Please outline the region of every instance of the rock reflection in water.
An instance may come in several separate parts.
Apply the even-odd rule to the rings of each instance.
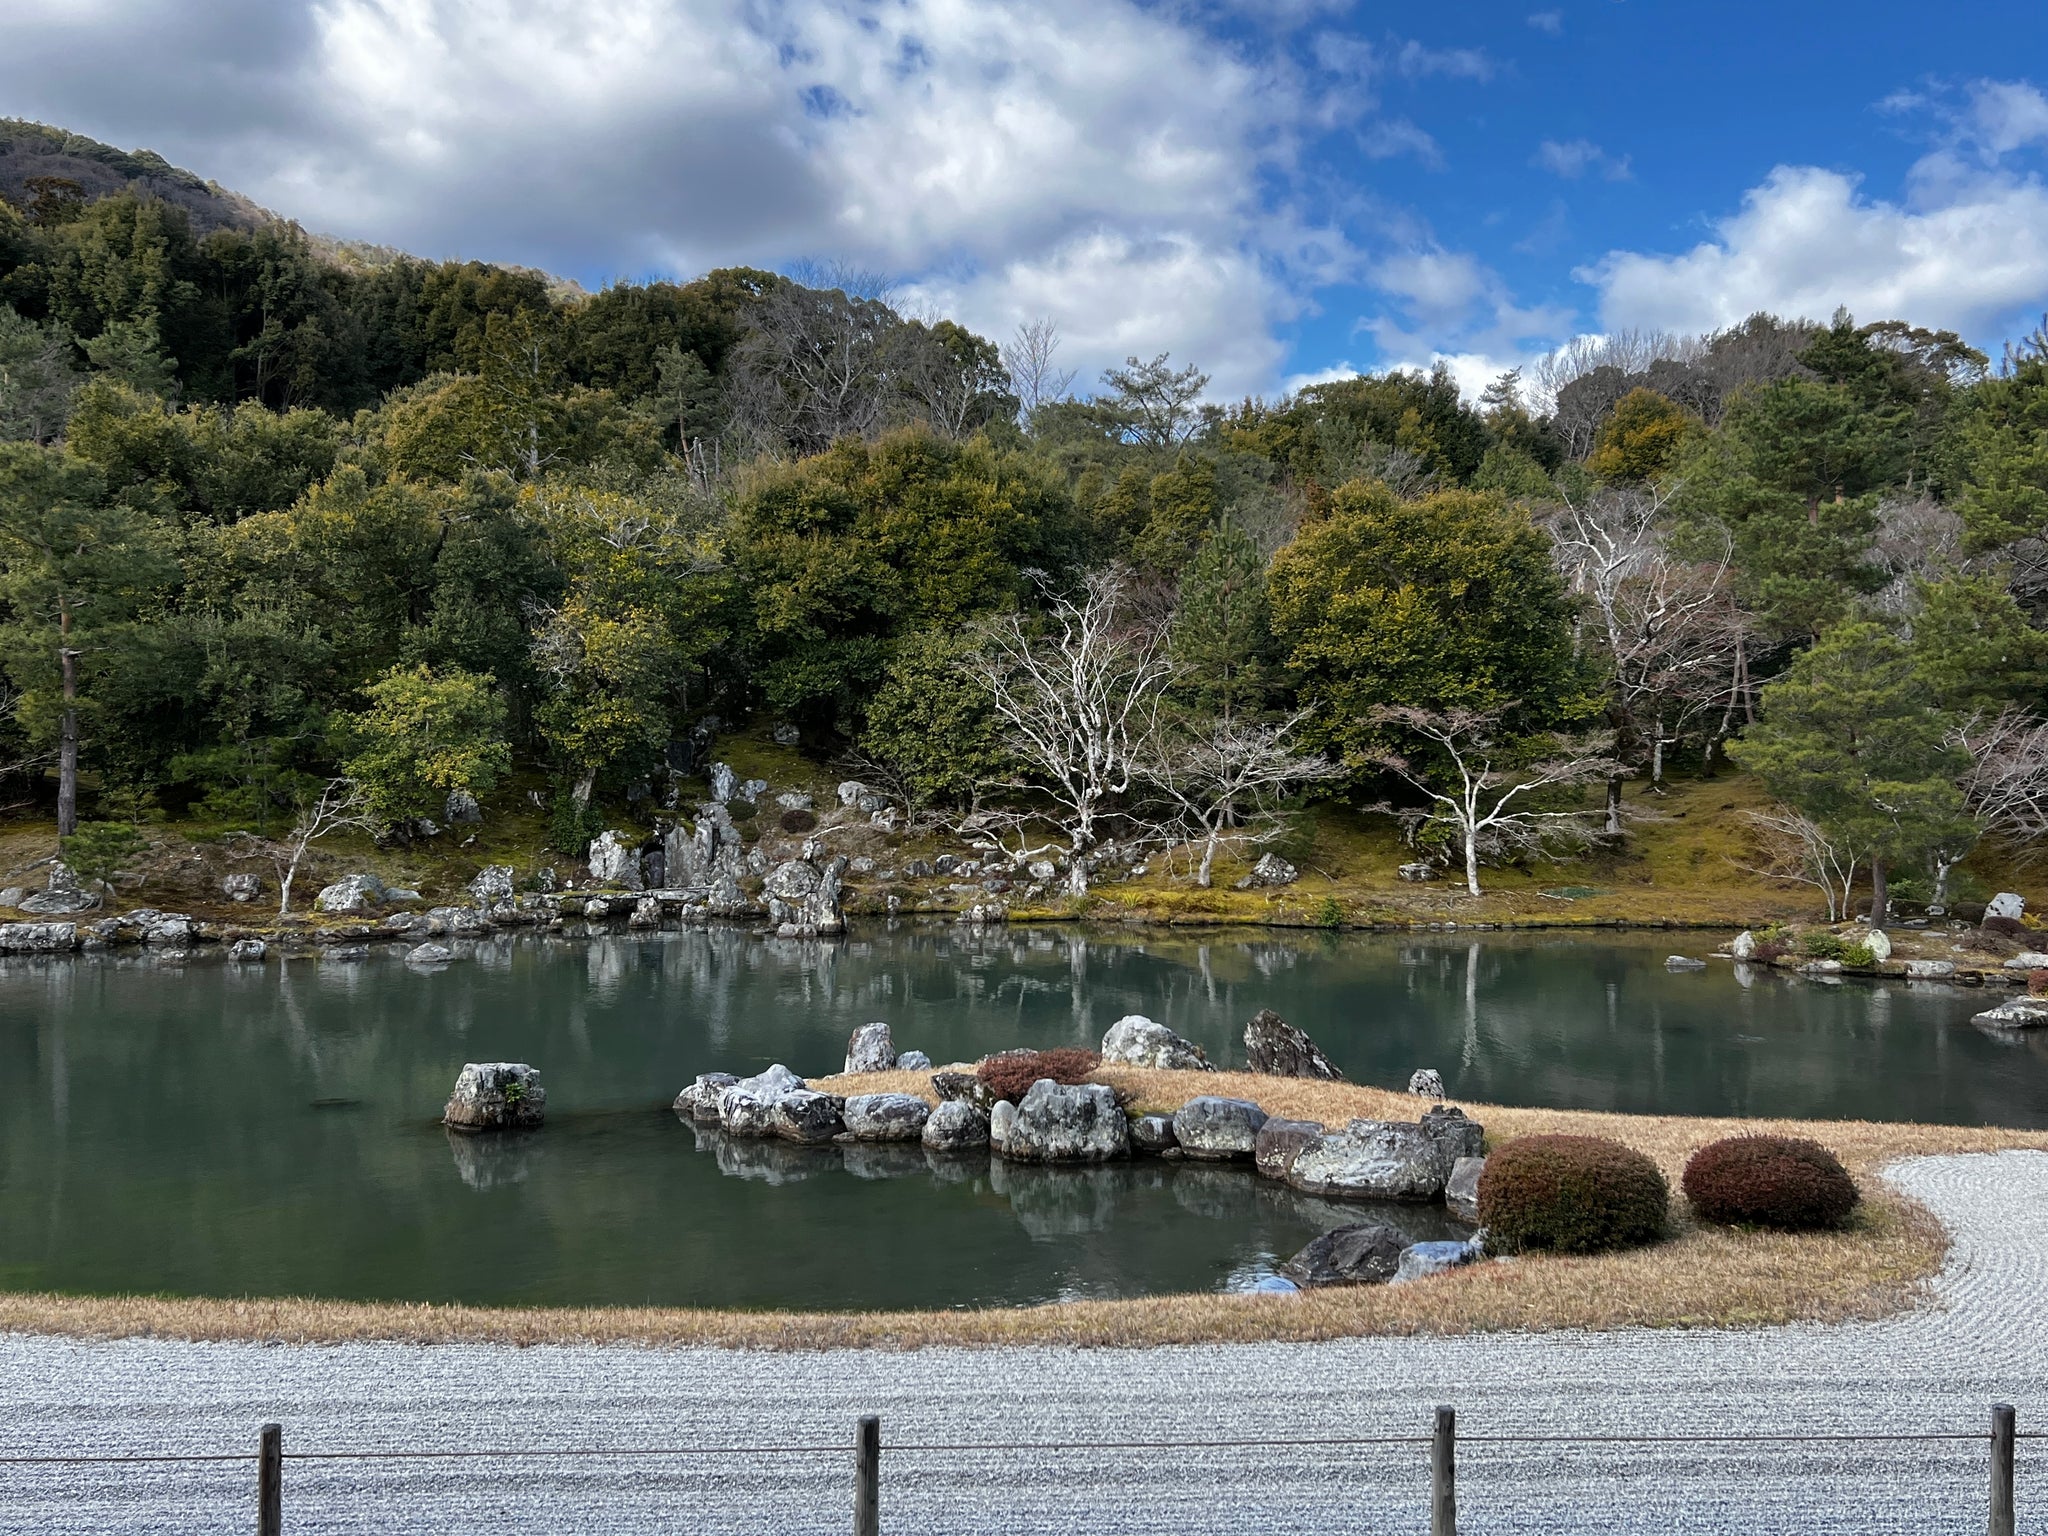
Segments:
[[[541,1137],[529,1132],[465,1132],[449,1129],[446,1134],[456,1169],[463,1182],[473,1189],[481,1192],[523,1182],[529,1178],[543,1154]]]
[[[851,1142],[841,1145],[844,1169],[854,1177],[869,1180],[883,1180],[926,1175],[929,1170],[924,1150],[918,1142],[881,1143],[867,1142]]]

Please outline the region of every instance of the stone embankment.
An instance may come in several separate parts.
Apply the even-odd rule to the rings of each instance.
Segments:
[[[1250,1099],[1196,1094],[1170,1113],[1132,1114],[1124,1097],[1110,1084],[1039,1079],[1015,1099],[997,1098],[975,1073],[951,1069],[930,1075],[931,1100],[907,1092],[836,1095],[819,1091],[787,1067],[779,1063],[748,1078],[705,1072],[676,1096],[677,1115],[737,1139],[773,1138],[799,1144],[912,1142],[935,1154],[975,1153],[1018,1164],[1097,1165],[1138,1156],[1242,1165],[1249,1177],[1265,1177],[1322,1198],[1390,1203],[1442,1203],[1459,1220],[1475,1221],[1477,1183],[1484,1166],[1483,1127],[1454,1106],[1434,1102],[1415,1122],[1355,1119],[1340,1128],[1274,1117]],[[1482,1257],[1481,1242],[1416,1244],[1384,1224],[1364,1221],[1325,1235],[1283,1267],[1280,1288],[1420,1278]],[[1162,1024],[1135,1014],[1117,1021],[1102,1038],[1103,1064],[1197,1071],[1214,1071],[1204,1051]],[[1311,1039],[1264,1010],[1245,1029],[1254,1072],[1335,1080],[1341,1076]],[[846,1072],[928,1070],[932,1063],[920,1052],[897,1053],[888,1023],[863,1024],[848,1041]],[[1438,1074],[1422,1071],[1418,1097],[1442,1099]]]

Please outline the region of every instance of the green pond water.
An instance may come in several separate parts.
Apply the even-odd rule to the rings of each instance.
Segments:
[[[168,965],[128,954],[0,962],[0,1289],[537,1303],[819,1308],[947,1307],[1246,1287],[1323,1229],[1368,1216],[1396,1221],[1417,1239],[1454,1234],[1440,1209],[1371,1208],[1301,1196],[1237,1169],[1142,1162],[1087,1172],[926,1158],[921,1150],[729,1142],[676,1120],[667,1102],[700,1070],[836,1069],[851,1029],[874,1018],[941,1063],[1015,1045],[1093,1044],[1120,1015],[1140,1011],[1198,1040],[1223,1064],[1242,1064],[1242,1023],[1265,1006],[1307,1029],[1355,1080],[1399,1087],[1418,1065],[1439,1068],[1455,1098],[1619,1110],[2048,1126],[2048,1040],[2002,1038],[1971,1026],[1987,995],[1932,984],[1821,984],[1715,961],[1706,973],[1667,974],[1661,961],[1674,947],[1705,953],[1707,937],[1346,936],[1009,929],[983,934],[906,924],[832,945],[763,939],[737,931],[488,940],[438,972],[408,970],[395,949],[363,960]],[[501,1058],[536,1063],[549,1093],[547,1128],[518,1137],[453,1137],[436,1116],[463,1062]]]

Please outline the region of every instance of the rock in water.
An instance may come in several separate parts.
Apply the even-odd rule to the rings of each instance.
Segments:
[[[847,1128],[844,1121],[845,1100],[838,1096],[821,1093],[805,1088],[783,1094],[774,1102],[772,1124],[774,1133],[783,1139],[800,1143],[817,1144],[828,1142]]]
[[[68,952],[79,947],[78,924],[67,923],[11,923],[0,925],[0,953],[51,953]]]
[[[1304,1032],[1288,1023],[1272,1010],[1262,1009],[1245,1025],[1244,1035],[1249,1071],[1257,1074],[1344,1082],[1344,1076]]]
[[[1445,1186],[1444,1197],[1447,1209],[1461,1220],[1474,1223],[1478,1222],[1478,1183],[1486,1162],[1484,1156],[1462,1156],[1453,1165]]]
[[[2048,1000],[2022,997],[2009,1000],[1993,1008],[1974,1015],[1973,1022],[1979,1025],[2002,1030],[2018,1030],[2048,1027]]]
[[[1422,1068],[1412,1074],[1406,1091],[1413,1095],[1440,1100],[1445,1097],[1445,1087],[1441,1075],[1436,1069]]]
[[[1325,1129],[1320,1123],[1271,1117],[1261,1126],[1254,1141],[1253,1158],[1258,1174],[1270,1178],[1285,1180],[1301,1150],[1321,1139]]]
[[[719,1097],[725,1089],[734,1085],[738,1080],[734,1075],[725,1073],[699,1074],[692,1084],[679,1093],[672,1106],[677,1114],[701,1123],[716,1123],[720,1120]]]
[[[366,911],[382,903],[386,888],[374,873],[365,872],[348,876],[322,889],[315,899],[315,910],[327,913],[354,913]]]
[[[931,1112],[924,1125],[921,1138],[925,1148],[938,1152],[954,1152],[986,1147],[990,1140],[989,1116],[973,1103],[957,1099],[944,1101]]]
[[[239,962],[259,962],[266,958],[268,946],[264,940],[257,938],[245,938],[234,942],[227,949],[227,957],[231,960]]]
[[[850,1035],[843,1070],[847,1073],[865,1073],[887,1071],[895,1068],[898,1058],[894,1048],[890,1024],[878,1021],[861,1025]]]
[[[843,1117],[846,1129],[856,1141],[868,1142],[920,1141],[931,1110],[922,1098],[909,1094],[884,1093],[849,1096],[844,1102]]]
[[[1203,1050],[1170,1029],[1140,1015],[1130,1015],[1121,1019],[1108,1030],[1102,1040],[1100,1053],[1105,1061],[1158,1069],[1214,1071]]]
[[[253,903],[262,893],[262,881],[259,875],[247,872],[237,872],[225,876],[221,883],[222,892],[230,901],[240,904]]]
[[[537,1128],[543,1123],[546,1095],[535,1068],[525,1063],[466,1063],[444,1110],[444,1124],[466,1132]]]
[[[408,964],[419,966],[429,966],[448,963],[454,958],[453,952],[446,945],[429,942],[419,945],[407,953],[406,960]]]
[[[1448,1171],[1436,1141],[1422,1124],[1354,1119],[1344,1132],[1326,1134],[1299,1152],[1288,1174],[1288,1183],[1307,1192],[1345,1198],[1430,1202],[1441,1196]]]
[[[1430,1241],[1411,1245],[1400,1253],[1396,1272],[1393,1277],[1394,1283],[1404,1283],[1440,1274],[1473,1263],[1483,1255],[1477,1243],[1454,1241]]]
[[[999,1115],[991,1121],[991,1141],[998,1153],[1014,1161],[1052,1163],[1098,1163],[1128,1154],[1128,1121],[1111,1088],[1097,1084],[1061,1085],[1043,1078],[1033,1085],[1009,1116]]]
[[[1401,1235],[1379,1223],[1361,1223],[1334,1229],[1312,1241],[1280,1267],[1280,1273],[1306,1287],[1386,1283],[1397,1273],[1406,1242]]]
[[[1686,971],[1702,971],[1706,969],[1706,961],[1697,958],[1674,954],[1667,957],[1664,967],[1669,971],[1677,972]]]
[[[619,832],[608,830],[599,834],[590,845],[587,861],[591,878],[599,887],[637,891],[643,888],[638,848],[627,842]]]
[[[1133,1150],[1140,1153],[1158,1155],[1176,1149],[1178,1144],[1173,1117],[1155,1113],[1141,1116],[1131,1122],[1130,1135]]]
[[[1215,1160],[1252,1157],[1258,1133],[1269,1118],[1255,1102],[1218,1096],[1202,1095],[1187,1100],[1173,1116],[1174,1140],[1192,1158]]]
[[[1754,958],[1757,942],[1752,931],[1744,929],[1730,944],[1730,954],[1735,960],[1748,961]]]

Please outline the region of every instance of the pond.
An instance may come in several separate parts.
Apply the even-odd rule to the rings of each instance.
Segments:
[[[700,1070],[834,1070],[855,1025],[886,1018],[899,1042],[947,1062],[1014,1045],[1093,1044],[1120,1015],[1142,1011],[1241,1065],[1243,1021],[1266,1006],[1308,1030],[1355,1080],[1399,1086],[1418,1065],[1440,1069],[1455,1098],[1637,1111],[2048,1125],[2048,1040],[2009,1042],[1970,1025],[1986,995],[1933,984],[1814,983],[1750,968],[1667,974],[1664,954],[1713,947],[1707,936],[1359,935],[900,926],[835,945],[765,939],[738,930],[486,939],[441,971],[409,970],[395,950],[363,959],[168,965],[128,953],[0,963],[0,1288],[532,1304],[646,1304],[768,1308],[951,1307],[1248,1287],[1321,1230],[1383,1211],[1302,1196],[1236,1169],[1141,1163],[1086,1172],[927,1161],[921,1150],[735,1143],[677,1121],[666,1104]],[[451,1136],[436,1120],[465,1060],[531,1060],[549,1091],[547,1128],[513,1140]],[[1452,1232],[1433,1208],[1391,1212],[1418,1239]]]

